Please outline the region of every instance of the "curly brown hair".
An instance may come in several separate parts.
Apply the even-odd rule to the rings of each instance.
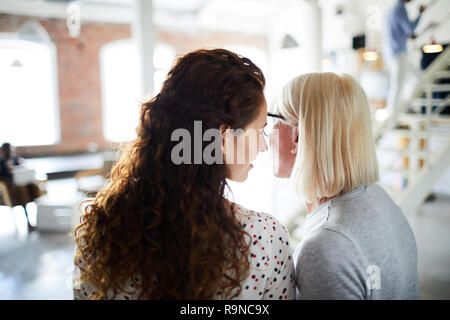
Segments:
[[[227,168],[225,164],[174,164],[171,160],[171,151],[176,143],[170,139],[172,132],[180,127],[186,129],[193,135],[195,120],[202,121],[202,130],[226,126],[234,129],[244,128],[258,116],[264,97],[265,80],[261,70],[248,59],[223,49],[193,51],[179,58],[171,69],[158,95],[142,105],[136,139],[129,144],[112,170],[108,184],[88,205],[82,214],[82,222],[75,230],[75,239],[79,253],[87,263],[81,275],[81,281],[90,283],[99,289],[94,298],[104,298],[107,290],[123,291],[125,281],[135,281],[135,276],[139,274],[141,291],[139,298],[154,299],[212,299],[217,292],[222,298],[234,298],[241,290],[241,282],[248,276],[249,264],[249,244],[246,233],[236,216],[236,207],[225,199]]]

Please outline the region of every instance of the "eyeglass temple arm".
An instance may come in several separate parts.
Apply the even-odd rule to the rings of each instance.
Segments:
[[[276,114],[275,114],[268,112],[267,115],[268,116],[284,120],[286,120],[282,115]]]

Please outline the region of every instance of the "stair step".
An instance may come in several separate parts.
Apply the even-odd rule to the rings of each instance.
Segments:
[[[446,70],[442,70],[444,71],[437,71],[435,74],[435,78],[437,79],[450,78],[450,71]]]
[[[376,149],[377,152],[380,151],[394,152],[397,153],[402,156],[408,156],[412,154],[416,155],[419,158],[427,159],[430,153],[431,152],[427,151],[414,149],[407,149],[409,148],[403,149],[399,149],[395,147],[387,146],[378,146]]]
[[[410,103],[415,106],[424,106],[428,105],[437,106],[446,105],[444,104],[450,103],[450,98],[437,99],[435,98],[431,99],[423,98],[415,98],[417,99],[412,99]]]
[[[393,129],[389,131],[392,132],[402,136],[409,137],[416,136],[414,137],[425,138],[429,138],[432,133],[428,131],[424,131],[422,130],[418,131],[414,131],[407,129]]]
[[[422,138],[426,139],[432,137],[430,136],[437,137],[442,137],[449,138],[450,136],[450,131],[434,130],[430,130],[426,131],[420,130],[415,131],[408,129],[392,129],[388,132],[391,132],[404,137],[413,137]]]
[[[382,174],[387,172],[392,173],[396,173],[400,174],[404,176],[409,176],[409,175],[418,173],[421,170],[413,170],[401,168],[380,168],[380,171]]]
[[[438,114],[432,115],[429,119],[427,115],[421,114],[405,114],[407,113],[399,115],[399,121],[406,122],[418,122],[430,120],[430,122],[438,124],[441,124],[450,125],[450,116],[446,115],[440,115]]]
[[[450,91],[450,84],[431,84],[433,85],[429,85],[430,90],[433,92],[439,92]]]

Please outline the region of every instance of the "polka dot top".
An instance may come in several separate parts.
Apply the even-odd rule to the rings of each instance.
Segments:
[[[238,216],[245,230],[251,236],[252,242],[250,246],[250,272],[248,277],[242,284],[242,290],[235,299],[254,300],[262,299],[267,300],[271,299],[276,300],[295,300],[294,266],[288,233],[284,226],[275,218],[268,214],[256,212],[238,206]]]
[[[288,233],[284,226],[275,218],[268,214],[256,212],[246,209],[241,206],[238,206],[237,216],[247,233],[251,236],[250,251],[250,266],[249,275],[243,282],[240,289],[236,288],[234,293],[239,294],[233,299],[242,300],[295,300],[294,266]],[[85,263],[81,257],[76,253],[74,273],[74,299],[79,300],[87,299],[94,294],[96,289],[91,284],[78,282],[80,274],[85,267]],[[107,293],[106,299],[124,300],[137,299],[140,292],[139,281],[139,277],[135,277],[134,281],[130,281],[123,293]],[[214,299],[222,299],[222,292],[219,291],[215,294]]]

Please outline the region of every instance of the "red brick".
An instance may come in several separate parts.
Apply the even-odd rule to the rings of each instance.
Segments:
[[[66,26],[66,21],[61,19],[38,19],[39,23],[45,28],[52,40],[56,44],[58,58],[59,106],[61,137],[60,143],[48,146],[17,147],[17,153],[25,157],[86,152],[89,144],[93,142],[97,144],[101,150],[109,149],[114,145],[110,142],[104,140],[102,129],[102,108],[99,57],[100,50],[103,45],[110,42],[131,37],[131,30],[129,25],[119,24],[93,23],[86,23],[82,25],[79,39],[70,39]],[[233,44],[251,45],[266,50],[268,45],[266,37],[236,33],[214,32],[199,32],[195,34],[189,34],[164,30],[157,30],[156,37],[159,41],[173,45],[178,56],[198,48],[213,47],[222,47]],[[28,17],[0,14],[0,32],[15,32]]]

